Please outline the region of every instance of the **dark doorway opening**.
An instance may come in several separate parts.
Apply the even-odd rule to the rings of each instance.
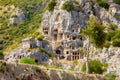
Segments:
[[[35,62],[38,63],[38,61],[39,60],[35,59]]]
[[[61,51],[60,50],[56,50],[56,54],[61,54]]]

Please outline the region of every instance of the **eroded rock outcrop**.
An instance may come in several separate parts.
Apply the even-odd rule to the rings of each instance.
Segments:
[[[62,10],[61,7],[59,5],[61,5],[66,1],[59,1],[53,12],[46,11],[43,17],[42,24],[42,32],[45,36],[45,39],[51,44],[54,56],[60,58],[60,59],[73,60],[79,59],[83,56],[81,55],[83,54],[79,53],[79,48],[82,47],[83,43],[83,39],[81,35],[80,35],[82,28],[84,28],[86,25],[86,21],[88,20],[88,16],[83,12],[82,11],[78,11],[72,10],[74,11],[69,12],[65,10]],[[58,5],[60,8],[59,8],[56,9],[57,6],[58,8]]]
[[[43,48],[48,51],[50,51],[50,48],[47,42],[42,40],[43,41],[40,41],[34,38],[30,37],[22,40],[20,45],[12,51],[11,50],[10,54],[5,55],[4,60],[10,62],[18,62],[19,63],[23,57],[27,57],[32,58],[36,61],[35,62],[39,63],[43,61],[48,61],[49,57],[45,52],[41,52],[40,49]]]
[[[12,13],[12,17],[10,19],[10,24],[14,24],[21,23],[24,19],[25,21],[25,17],[26,18],[24,13],[21,9],[17,9]]]
[[[8,63],[1,61],[0,62],[0,79],[3,80],[108,80],[103,77],[99,75],[89,75],[81,73],[75,72],[66,71],[54,69],[48,69],[44,67],[39,66],[37,67],[38,66],[24,65],[16,64]]]

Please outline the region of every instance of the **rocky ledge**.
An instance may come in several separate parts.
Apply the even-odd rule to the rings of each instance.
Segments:
[[[0,61],[0,80],[108,80],[103,77],[99,75],[89,75],[81,73],[69,71],[64,70],[60,70],[47,68],[40,66],[22,65],[24,64],[15,64],[2,61]]]

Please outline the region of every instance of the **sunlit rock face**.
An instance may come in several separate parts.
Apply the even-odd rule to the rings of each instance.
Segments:
[[[43,17],[42,24],[42,33],[47,36],[45,37],[51,44],[54,53],[57,57],[56,51],[59,50],[58,52],[60,53],[62,57],[68,56],[64,59],[68,59],[73,60],[73,59],[74,58],[69,55],[78,54],[79,56],[78,50],[81,46],[82,47],[84,41],[82,37],[79,35],[81,32],[82,28],[86,27],[87,26],[86,23],[90,16],[93,15],[97,17],[102,23],[106,25],[110,24],[114,24],[118,27],[120,27],[120,22],[119,18],[120,13],[119,13],[120,8],[119,8],[120,6],[111,2],[113,1],[108,1],[110,5],[109,9],[104,9],[104,8],[99,6],[96,2],[96,0],[78,0],[79,7],[80,9],[79,11],[73,10],[69,12],[65,10],[62,10],[61,8],[65,1],[61,0],[62,1],[58,1],[57,6],[56,4],[55,8],[53,12],[46,11]],[[73,2],[73,0],[68,0],[71,2]]]
[[[2,62],[4,61],[0,61],[1,68],[0,69],[0,80],[16,80],[16,79],[20,80],[18,79],[23,80],[105,80],[105,78],[99,75],[89,75],[77,72],[73,72],[60,70],[55,69],[57,70],[47,68],[42,66],[36,67],[38,66],[24,65],[17,64]]]
[[[46,40],[50,41],[50,43],[52,46],[53,51],[56,56],[58,56],[55,54],[60,54],[61,58],[64,57],[66,56],[64,55],[67,55],[65,59],[73,60],[72,56],[69,55],[77,54],[78,56],[78,60],[81,56],[79,52],[79,48],[82,47],[83,43],[82,44],[83,39],[80,35],[82,28],[86,26],[86,22],[84,22],[88,19],[87,15],[82,12],[73,11],[69,12],[60,9],[58,10],[55,9],[53,12],[46,11],[43,17],[42,24],[42,32],[45,36]],[[59,53],[55,52],[58,51]]]

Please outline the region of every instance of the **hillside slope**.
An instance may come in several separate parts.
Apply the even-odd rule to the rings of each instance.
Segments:
[[[37,1],[32,0],[28,1],[28,0],[0,0],[0,50],[4,50],[4,49],[8,48],[7,50],[9,51],[8,49],[10,49],[10,50],[16,47],[21,40],[22,39],[31,35],[40,27],[41,23],[42,15],[45,10],[47,3],[48,2],[50,1],[48,0],[35,0]]]

